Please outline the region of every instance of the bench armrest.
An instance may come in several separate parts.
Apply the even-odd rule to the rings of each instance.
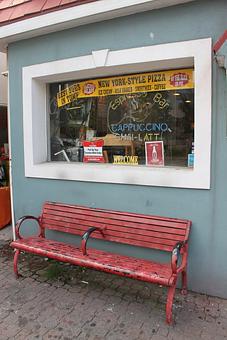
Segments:
[[[185,249],[184,253],[183,254],[182,262],[180,266],[181,267],[177,267],[179,259],[180,259],[181,250],[188,247],[186,247],[186,242],[184,241],[182,242],[177,242],[172,251],[171,267],[172,267],[173,274],[175,274],[185,267],[186,263],[187,250]]]
[[[19,219],[16,224],[16,238],[18,239],[22,239],[22,236],[20,234],[20,228],[23,222],[28,219],[36,220],[39,226],[40,231],[38,235],[38,237],[44,236],[43,235],[43,231],[41,227],[40,220],[41,219],[33,216],[27,215],[28,216],[24,216]]]
[[[87,242],[91,234],[96,231],[99,231],[102,235],[104,237],[103,229],[102,229],[98,227],[92,227],[87,230],[89,231],[87,231],[82,235],[81,248],[83,255],[87,255],[87,251],[86,246],[87,248]]]

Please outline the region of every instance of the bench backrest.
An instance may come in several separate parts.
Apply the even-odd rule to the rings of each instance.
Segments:
[[[72,205],[51,202],[47,202],[43,205],[42,216],[42,228],[54,230],[77,235],[82,235],[91,227],[99,227],[104,229],[105,240],[110,241],[144,247],[168,251],[172,251],[174,245],[179,241],[186,241],[189,236],[189,231],[191,223],[189,220],[170,218],[155,216],[109,210]],[[98,232],[93,232],[91,237],[103,239],[102,235]]]

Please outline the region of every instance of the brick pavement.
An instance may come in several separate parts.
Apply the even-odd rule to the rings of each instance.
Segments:
[[[166,288],[108,274],[60,263],[31,255],[22,255],[19,265],[20,271],[23,277],[18,280],[14,279],[12,264],[12,251],[9,247],[10,232],[5,232],[3,238],[0,233],[0,340],[15,339],[15,340],[36,339],[52,340],[56,339],[69,340],[73,339],[84,340],[88,339],[93,340],[149,340],[171,340],[191,339],[222,340],[227,339],[227,300],[189,292],[186,298],[182,296],[177,292],[174,304],[174,325],[168,326],[165,322],[165,312]]]

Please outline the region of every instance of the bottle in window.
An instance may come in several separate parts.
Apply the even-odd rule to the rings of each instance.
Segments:
[[[156,147],[154,146],[153,145],[152,152],[152,158],[153,162],[156,162],[158,158],[157,153]]]

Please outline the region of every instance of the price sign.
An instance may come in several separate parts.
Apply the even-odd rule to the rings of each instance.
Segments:
[[[90,162],[104,163],[105,161],[103,155],[103,149],[104,141],[100,139],[101,140],[91,141],[84,141],[83,143],[84,153],[83,162],[87,163]]]

